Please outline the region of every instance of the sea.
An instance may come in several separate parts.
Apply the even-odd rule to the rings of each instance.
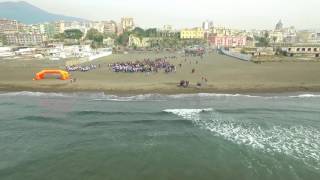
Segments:
[[[312,93],[274,94],[189,94],[167,95],[154,94],[118,96],[101,93],[51,93],[29,92],[0,92],[0,180],[104,180],[112,179],[135,180],[187,180],[203,180],[208,179],[231,180],[320,180],[320,94]]]

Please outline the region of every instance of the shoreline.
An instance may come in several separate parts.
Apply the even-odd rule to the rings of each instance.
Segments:
[[[189,57],[185,59],[176,53],[162,53],[158,54],[152,53],[134,53],[123,55],[114,55],[94,61],[94,65],[99,65],[98,68],[88,72],[80,72],[76,71],[71,73],[72,77],[78,80],[74,83],[58,80],[52,77],[39,81],[31,81],[34,77],[35,73],[47,68],[61,69],[65,68],[65,61],[21,61],[1,62],[0,71],[0,91],[13,92],[25,91],[36,92],[61,92],[66,93],[87,92],[91,93],[102,92],[106,94],[123,95],[160,94],[189,94],[202,93],[237,94],[260,94],[310,92],[310,93],[320,93],[320,63],[307,62],[293,63],[288,62],[266,63],[258,64],[241,61],[229,57],[214,53],[209,54],[202,59],[195,57]],[[148,59],[152,59],[174,56],[178,58],[167,60],[178,68],[174,73],[166,73],[162,71],[154,73],[116,73],[111,70],[109,65],[113,63],[126,63],[129,61]],[[187,88],[176,87],[181,80],[186,80],[190,82],[190,86]],[[200,82],[203,86],[199,88],[195,86]],[[204,78],[209,81],[203,81]]]
[[[0,92],[21,92],[25,91],[30,92],[55,93],[102,93],[116,95],[130,95],[153,94],[169,95],[182,94],[196,94],[203,93],[226,94],[275,94],[298,93],[302,92],[305,93],[320,93],[320,86],[296,86],[278,87],[240,88],[239,87],[229,88],[210,87],[200,88],[193,87],[185,88],[181,88],[177,87],[173,88],[161,88],[163,89],[153,88],[149,89],[143,88],[139,89],[117,88],[94,88],[72,87],[53,88],[51,87],[37,87],[18,85],[6,85],[0,84]]]

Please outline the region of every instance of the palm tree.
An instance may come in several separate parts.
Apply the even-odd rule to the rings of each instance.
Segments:
[[[275,50],[275,44],[277,40],[277,37],[275,36],[272,37],[273,43],[273,50]]]

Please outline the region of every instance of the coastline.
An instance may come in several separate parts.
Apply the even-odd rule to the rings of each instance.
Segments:
[[[3,84],[0,83],[0,92],[21,92],[25,91],[30,92],[56,93],[98,93],[102,92],[106,94],[119,95],[130,95],[153,94],[169,95],[180,94],[192,94],[205,93],[228,94],[274,94],[293,93],[297,93],[301,92],[306,93],[320,93],[320,86],[298,86],[266,87],[268,86],[260,87],[251,87],[246,88],[240,87],[227,88],[219,87],[208,87],[198,88],[194,87],[184,88],[177,87],[171,88],[166,87],[160,88],[143,88],[137,89],[116,87],[110,88],[93,88],[95,87],[87,88],[79,86],[75,87],[66,87],[62,86],[53,88],[52,86],[31,86],[25,85]]]
[[[202,59],[195,57],[189,57],[186,59],[175,53],[162,53],[158,54],[152,53],[135,53],[123,55],[114,55],[97,60],[92,63],[100,65],[97,69],[87,72],[72,72],[71,76],[76,78],[78,82],[63,81],[52,78],[39,81],[33,81],[34,74],[44,69],[65,69],[65,61],[50,61],[46,60],[40,61],[30,60],[0,61],[0,91],[5,92],[19,92],[23,91],[38,92],[56,92],[66,93],[89,92],[89,93],[102,92],[106,94],[123,95],[158,94],[186,94],[207,93],[230,94],[260,94],[309,92],[311,93],[320,92],[320,63],[310,62],[273,62],[258,64],[243,61],[213,53],[206,56]],[[160,72],[147,74],[145,73],[116,73],[111,71],[109,65],[111,63],[141,60],[148,58],[152,59],[162,57],[169,57],[174,55],[178,59],[168,60],[177,67],[177,72],[171,73]],[[182,80],[189,80],[191,85],[187,88],[181,88],[176,85]],[[199,81],[203,85],[200,89],[195,86]],[[203,77],[207,78],[209,82],[203,82]],[[196,73],[192,73],[192,69],[196,69]],[[182,63],[182,67],[178,66]]]

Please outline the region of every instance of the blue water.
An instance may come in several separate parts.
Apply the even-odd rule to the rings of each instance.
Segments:
[[[315,180],[320,179],[320,96],[311,94],[245,95],[211,94],[177,95],[146,95],[119,97],[100,93],[78,93],[70,94],[19,92],[17,93],[0,93],[0,180],[22,180],[65,179],[166,179],[281,179],[296,180],[300,179]]]

